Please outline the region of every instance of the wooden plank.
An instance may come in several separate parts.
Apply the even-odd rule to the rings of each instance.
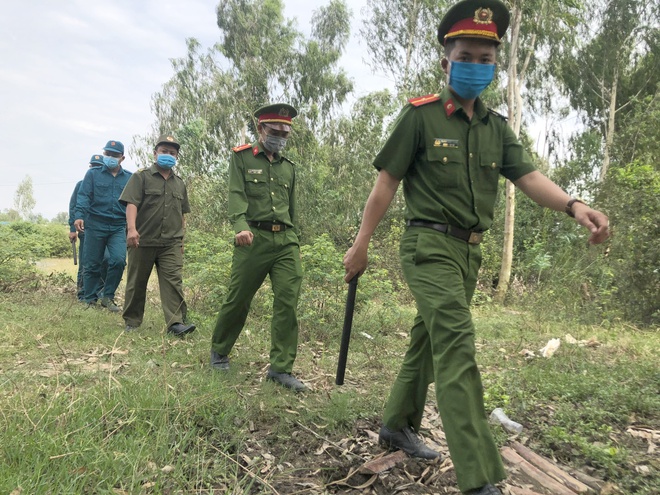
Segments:
[[[514,495],[543,495],[531,490],[530,489],[512,486],[509,485],[508,487],[511,494]]]
[[[605,483],[603,480],[600,480],[593,477],[580,471],[575,470],[571,470],[570,474],[577,479],[591,488],[592,488],[595,493],[600,493]]]
[[[588,486],[567,473],[554,463],[544,458],[518,442],[512,442],[513,449],[522,457],[536,467],[578,494],[593,493],[593,490]]]
[[[523,458],[514,450],[510,447],[503,447],[501,450],[502,457],[510,464],[519,468],[519,470],[532,480],[537,483],[538,487],[546,490],[555,495],[576,495],[576,492],[574,492],[548,475],[541,471]]]
[[[395,452],[366,462],[357,471],[362,474],[377,474],[393,467],[398,463],[408,458],[408,456],[401,450]]]

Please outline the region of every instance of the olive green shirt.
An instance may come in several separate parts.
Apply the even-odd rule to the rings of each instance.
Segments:
[[[276,153],[272,162],[269,161],[261,144],[257,142],[248,145],[233,148],[229,168],[229,188],[228,207],[229,219],[233,226],[235,233],[249,230],[248,221],[259,221],[281,223],[289,227],[295,228],[296,224],[295,191],[295,168],[293,162]]]
[[[136,229],[140,235],[140,247],[154,247],[169,246],[181,242],[184,236],[183,219],[183,214],[191,212],[185,184],[181,178],[172,172],[166,180],[161,174],[155,164],[149,168],[140,170],[132,175],[118,200],[125,205],[129,203],[137,207]]]
[[[487,109],[480,100],[476,99],[472,120],[468,119],[462,107],[446,86],[437,100],[426,103],[416,99],[404,107],[396,120],[393,131],[374,161],[374,167],[385,170],[402,181],[406,207],[405,218],[447,224],[476,231],[484,231],[491,227],[500,174],[513,181],[535,170],[530,158],[503,117]]]

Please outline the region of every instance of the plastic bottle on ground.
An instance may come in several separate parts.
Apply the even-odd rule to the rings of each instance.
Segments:
[[[505,413],[502,408],[496,408],[491,412],[490,418],[493,422],[498,423],[504,427],[508,431],[512,433],[518,434],[522,432],[523,428],[521,424],[514,421],[509,418]]]

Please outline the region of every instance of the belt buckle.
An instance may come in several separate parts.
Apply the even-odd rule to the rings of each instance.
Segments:
[[[467,242],[470,244],[479,244],[482,242],[483,238],[483,233],[479,232],[471,232]]]
[[[274,232],[279,232],[281,229],[281,225],[277,224],[279,225],[272,225],[271,227],[271,231]]]

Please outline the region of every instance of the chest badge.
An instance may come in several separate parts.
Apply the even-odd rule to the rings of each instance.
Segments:
[[[455,139],[435,138],[434,141],[433,146],[435,147],[448,148],[452,148],[456,149],[459,148],[459,141]]]
[[[254,175],[258,175],[263,174],[263,170],[261,169],[248,169],[248,174]]]

